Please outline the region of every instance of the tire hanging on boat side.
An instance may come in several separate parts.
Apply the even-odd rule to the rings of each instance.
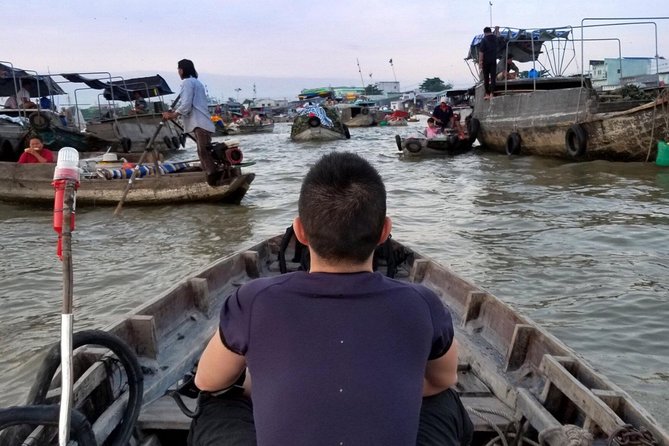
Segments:
[[[35,129],[41,131],[49,129],[51,124],[50,119],[45,113],[41,112],[34,112],[29,115],[29,121],[31,126]]]
[[[170,137],[166,135],[163,137],[163,141],[164,143],[168,149],[172,149],[173,148],[172,143],[172,141]]]
[[[311,116],[308,120],[307,122],[309,126],[310,127],[314,128],[320,126],[321,122],[321,120],[316,116]]]
[[[128,390],[128,400],[123,417],[117,428],[113,440],[109,445],[118,446],[126,446],[131,437],[142,405],[143,389],[143,373],[135,354],[123,340],[108,332],[100,330],[84,330],[73,334],[72,343],[73,349],[88,345],[95,345],[102,346],[112,351],[117,357],[126,373]],[[29,392],[28,399],[28,405],[40,405],[45,403],[48,391],[52,380],[61,364],[60,344],[54,344],[47,352],[39,369],[35,380]]]
[[[124,137],[120,139],[121,148],[124,153],[129,153],[131,150],[132,146],[132,142],[129,137]]]
[[[587,134],[584,128],[578,124],[572,124],[565,134],[565,147],[568,155],[573,158],[577,158],[582,156],[585,154],[587,147]]]
[[[411,152],[412,153],[417,153],[421,151],[422,147],[421,142],[414,138],[410,138],[408,139],[407,139],[404,145],[407,151]]]
[[[516,155],[520,154],[521,148],[521,138],[518,132],[513,132],[507,137],[506,144],[506,151],[507,155]]]
[[[480,121],[476,118],[470,116],[466,124],[468,135],[468,139],[470,143],[473,143],[476,139],[478,135],[480,128]]]
[[[347,126],[344,124],[342,124],[344,131],[344,137],[345,135],[346,139],[350,139],[350,132],[348,126]]]
[[[400,153],[403,149],[402,148],[402,140],[400,136],[401,135],[396,135],[395,138],[396,144],[399,152],[400,150]]]

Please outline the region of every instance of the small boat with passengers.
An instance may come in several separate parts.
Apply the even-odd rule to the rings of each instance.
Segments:
[[[398,280],[422,284],[435,291],[452,314],[460,349],[457,389],[474,425],[473,446],[522,444],[555,446],[574,445],[648,445],[669,446],[669,435],[640,404],[585,361],[575,352],[538,325],[493,295],[411,248],[390,239],[376,250],[374,263],[376,270]],[[293,237],[287,231],[242,251],[218,260],[148,301],[103,330],[89,330],[74,334],[74,404],[72,437],[88,438],[95,442],[78,444],[134,444],[140,446],[184,446],[198,398],[197,390],[191,385],[194,368],[203,350],[219,323],[219,312],[225,298],[249,280],[308,268],[308,260],[299,254]],[[60,361],[59,346],[55,344],[45,357],[27,399],[27,406],[0,410],[0,429],[11,426],[0,438],[0,446],[19,444],[30,436],[34,444],[47,445],[56,444],[54,425],[40,427],[28,413],[30,407],[44,419],[57,418],[60,379],[56,373]]]
[[[350,133],[348,127],[342,122],[341,117],[334,107],[323,107],[319,105],[307,105],[300,109],[292,124],[290,138],[295,141],[327,140],[350,139]]]

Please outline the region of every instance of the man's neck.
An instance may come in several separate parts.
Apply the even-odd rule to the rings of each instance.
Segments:
[[[345,273],[368,272],[373,272],[373,264],[371,255],[365,262],[339,261],[333,261],[320,257],[310,248],[310,273]]]

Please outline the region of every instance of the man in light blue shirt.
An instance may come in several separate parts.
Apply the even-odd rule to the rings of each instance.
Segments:
[[[211,136],[215,129],[208,112],[207,99],[204,85],[199,81],[197,72],[192,61],[187,59],[183,59],[178,62],[178,74],[183,81],[180,94],[180,98],[177,108],[173,111],[163,112],[163,119],[175,119],[180,116],[186,133],[192,133],[197,143],[197,150],[203,172],[205,172],[209,186],[216,186],[221,176],[221,172],[207,147],[211,144]]]

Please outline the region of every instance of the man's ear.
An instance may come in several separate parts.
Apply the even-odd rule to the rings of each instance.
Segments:
[[[294,218],[292,226],[296,237],[299,242],[308,247],[308,239],[307,237],[299,216]]]
[[[392,228],[392,222],[391,218],[386,216],[384,220],[384,222],[382,231],[379,242],[377,243],[380,245],[384,243],[388,238],[391,232]]]

